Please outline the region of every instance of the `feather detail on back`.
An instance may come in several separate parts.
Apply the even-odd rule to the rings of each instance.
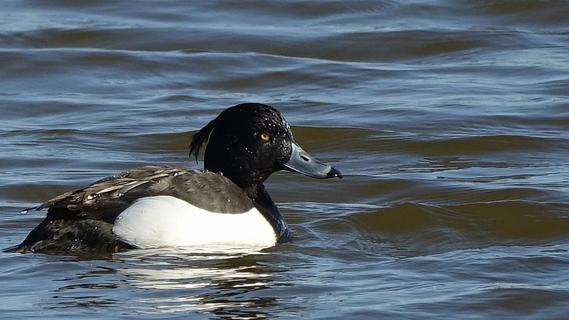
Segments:
[[[232,182],[223,176],[207,171],[158,166],[146,166],[133,169],[98,181],[83,189],[65,193],[47,201],[34,209],[40,210],[45,208],[49,209],[48,217],[53,214],[54,218],[65,216],[72,216],[106,221],[112,223],[119,214],[139,198],[162,195],[170,195],[190,202],[198,207],[211,211],[226,213],[235,213],[244,212],[253,207],[252,202],[243,191]]]

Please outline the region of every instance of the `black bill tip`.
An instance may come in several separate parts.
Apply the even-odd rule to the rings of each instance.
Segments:
[[[331,170],[328,172],[327,177],[328,178],[332,178],[336,177],[340,179],[344,178],[343,177],[342,173],[338,170],[332,167],[331,166]]]

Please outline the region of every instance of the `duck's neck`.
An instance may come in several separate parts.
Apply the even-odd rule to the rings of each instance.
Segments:
[[[255,206],[263,215],[271,225],[273,228],[277,237],[277,243],[281,243],[289,241],[291,238],[289,229],[281,214],[262,183],[257,184],[259,185],[246,189],[246,192],[253,201]]]

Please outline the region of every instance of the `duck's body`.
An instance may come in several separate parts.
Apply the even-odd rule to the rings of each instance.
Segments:
[[[289,234],[287,226],[278,210],[269,198],[262,197],[253,199],[229,179],[217,173],[207,171],[158,166],[144,166],[98,181],[83,189],[63,194],[46,202],[35,209],[49,208],[47,218],[33,230],[17,249],[21,251],[61,252],[94,250],[115,251],[125,248],[150,248],[174,246],[190,246],[216,244],[227,245],[242,245],[266,247],[288,240]]]
[[[289,239],[289,230],[278,209],[265,189],[263,182],[272,172],[286,168],[319,178],[341,177],[340,173],[331,167],[318,163],[295,144],[286,122],[274,108],[258,104],[243,104],[226,110],[194,136],[190,153],[198,154],[201,145],[209,139],[205,155],[205,170],[194,170],[160,166],[147,166],[133,169],[98,181],[85,188],[58,196],[40,205],[37,210],[48,208],[47,216],[16,249],[21,252],[49,252],[116,251],[127,248],[154,248],[158,247],[222,245],[267,247]]]

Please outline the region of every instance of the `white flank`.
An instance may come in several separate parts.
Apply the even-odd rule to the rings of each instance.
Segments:
[[[115,221],[113,232],[123,241],[138,248],[144,249],[166,247],[198,246],[211,245],[269,247],[276,243],[276,237],[273,229],[260,212],[255,208],[243,213],[213,213],[192,205],[187,202],[171,196],[154,196],[139,199],[119,215]]]

